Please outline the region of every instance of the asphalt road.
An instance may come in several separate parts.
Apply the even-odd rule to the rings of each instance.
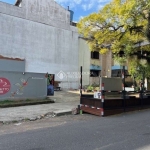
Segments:
[[[124,114],[106,117],[103,118],[86,114],[82,115],[72,116],[65,116],[48,119],[32,122],[28,122],[20,124],[22,125],[15,124],[0,126],[0,150],[150,150],[150,110],[144,110],[144,111],[128,113]]]

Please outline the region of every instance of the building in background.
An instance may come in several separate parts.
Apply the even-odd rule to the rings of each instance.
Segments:
[[[14,6],[0,1],[0,56],[0,71],[15,71],[26,72],[55,74],[55,80],[61,82],[61,88],[69,88],[78,89],[78,78],[69,78],[70,85],[68,83],[68,79],[67,72],[78,72],[78,67],[78,33],[76,27],[71,25],[71,21],[73,16],[73,12],[69,10],[64,8],[58,4],[53,0],[17,0]]]
[[[69,8],[65,9],[53,0],[16,0],[15,5],[11,5],[0,1],[0,67],[0,71],[10,71],[34,73],[51,74],[55,74],[55,79],[60,85],[62,89],[79,89],[80,70],[80,66],[83,66],[83,85],[99,84],[99,77],[121,77],[122,73],[122,66],[113,61],[111,50],[109,50],[107,54],[101,55],[97,52],[92,52],[90,51],[85,39],[79,36],[78,31],[77,33],[76,23],[72,22],[73,18],[73,12]]]
[[[99,52],[93,51],[90,50],[86,41],[87,40],[79,36],[79,66],[83,66],[83,86],[86,85],[99,85],[100,79],[100,77],[122,77],[122,66],[119,66],[121,65],[113,60],[113,59],[111,50],[108,51],[107,54],[105,54],[101,55]],[[127,67],[126,68],[127,70]]]

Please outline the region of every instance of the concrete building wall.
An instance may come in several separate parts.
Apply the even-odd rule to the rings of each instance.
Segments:
[[[78,72],[78,37],[77,28],[70,26],[70,12],[66,10],[59,5],[53,0],[22,0],[21,8],[19,7],[0,2],[0,46],[1,50],[0,51],[0,55],[7,57],[18,58],[25,59],[25,71],[27,72],[44,73],[49,72],[47,73],[55,74],[55,80],[60,81],[64,81],[64,85],[67,80],[66,75],[62,80],[56,75],[61,71],[65,73],[74,71]],[[71,81],[76,82],[79,80],[76,78],[72,78]],[[78,84],[74,84],[72,88],[77,88]]]
[[[53,0],[22,0],[21,5],[21,7],[19,7],[2,2],[0,2],[0,13],[21,18],[28,20],[30,20],[41,23],[49,25],[60,28],[60,27],[66,29],[70,29],[70,12],[62,7]]]
[[[88,45],[84,39],[80,38],[79,39],[79,66],[82,66],[83,68],[83,85],[89,85],[90,83],[90,63],[91,53],[89,49]],[[80,67],[79,70],[80,72]]]
[[[46,97],[47,95],[47,78],[45,78],[45,74],[29,73],[22,74],[22,72],[10,72],[0,71],[0,102],[1,100],[16,99],[22,99],[20,100],[27,99],[42,99]]]
[[[92,84],[96,85],[99,85],[100,81],[100,77],[90,77],[90,85],[94,85]]]
[[[112,53],[110,49],[106,55],[106,75],[107,77],[111,77],[111,73],[112,63]]]
[[[111,77],[111,73],[112,59],[112,55],[111,51],[108,51],[107,53],[101,56],[101,66],[102,68],[101,73],[101,77],[108,76],[106,77]]]
[[[103,56],[102,54],[101,61],[101,65],[102,63],[101,68],[102,68],[101,73],[101,77],[106,76],[106,54],[104,54]]]
[[[4,59],[0,59],[0,71],[16,71],[25,72],[25,61],[11,60]]]

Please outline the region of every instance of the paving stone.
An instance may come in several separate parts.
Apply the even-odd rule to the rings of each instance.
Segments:
[[[59,114],[64,115],[62,114],[67,114],[67,112],[71,112],[71,110],[79,105],[79,100],[80,102],[79,96],[80,95],[76,93],[72,93],[65,91],[61,91],[54,93],[57,95],[51,96],[52,99],[56,99],[56,101],[55,103],[45,104],[36,105],[24,106],[17,107],[1,108],[0,111],[0,122],[4,123],[2,124],[10,123],[14,123],[13,121],[21,122],[30,120],[31,121],[36,121],[34,120],[45,118],[47,114],[47,116],[48,118],[58,116]]]

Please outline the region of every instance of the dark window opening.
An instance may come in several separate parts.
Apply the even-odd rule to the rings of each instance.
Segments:
[[[118,69],[119,70],[112,70],[112,75],[110,76],[115,77],[122,77],[122,70]],[[128,71],[126,69],[125,71],[125,75],[128,75]]]
[[[70,26],[71,25],[76,27],[77,25],[77,23],[75,22],[70,22]]]
[[[90,70],[90,77],[98,77],[100,73],[100,71],[94,70]]]
[[[99,52],[93,51],[95,52],[91,52],[91,58],[95,59],[99,59]]]
[[[112,77],[121,77],[121,70],[112,70]]]
[[[15,2],[15,6],[20,7],[21,7],[21,4],[22,0],[18,0]]]

